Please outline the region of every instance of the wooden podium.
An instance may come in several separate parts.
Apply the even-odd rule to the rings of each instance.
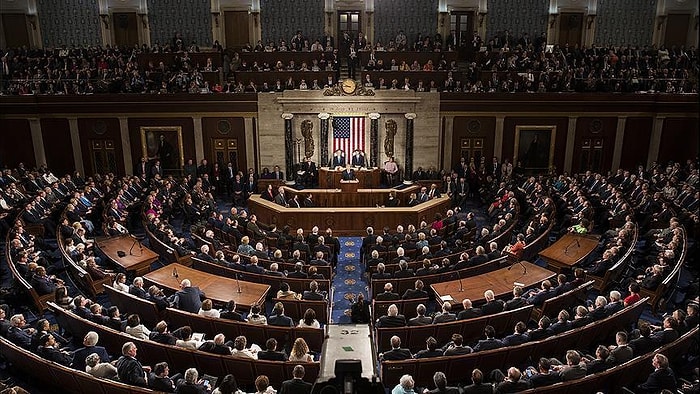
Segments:
[[[341,180],[339,181],[340,185],[340,188],[343,193],[357,193],[359,186],[360,181],[356,179],[354,180]]]
[[[547,263],[549,267],[560,273],[573,267],[586,259],[595,249],[598,245],[599,237],[592,235],[587,235],[567,233],[553,244],[539,253],[539,256]]]

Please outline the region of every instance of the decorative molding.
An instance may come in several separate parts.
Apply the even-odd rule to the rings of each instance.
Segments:
[[[295,114],[289,113],[284,113],[280,115],[282,116],[281,117],[286,120],[290,120],[293,119],[294,115]]]
[[[371,120],[376,120],[380,118],[381,116],[381,114],[377,113],[369,113],[368,116]]]
[[[328,113],[320,113],[317,115],[319,119],[324,120],[325,120],[329,119],[331,115]]]
[[[415,113],[407,113],[403,115],[406,119],[411,120],[415,119],[417,116],[417,114]]]

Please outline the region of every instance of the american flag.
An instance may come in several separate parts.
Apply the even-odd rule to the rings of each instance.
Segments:
[[[333,153],[339,149],[345,152],[345,157],[349,160],[354,150],[360,150],[364,151],[365,145],[365,117],[334,117],[332,122],[333,128]]]

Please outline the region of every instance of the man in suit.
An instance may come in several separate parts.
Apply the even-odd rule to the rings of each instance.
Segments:
[[[151,179],[157,175],[161,177],[162,179],[163,173],[163,168],[162,168],[160,160],[155,160],[155,161],[151,167],[150,174]]]
[[[357,179],[356,178],[354,171],[348,163],[345,168],[342,172],[341,175],[341,179],[345,181],[349,181]]]
[[[412,355],[410,351],[405,348],[401,348],[401,339],[397,336],[392,336],[390,340],[391,345],[392,349],[379,355],[380,361],[390,361],[411,359]]]
[[[455,321],[457,316],[453,313],[451,313],[451,306],[450,302],[446,301],[442,305],[442,311],[436,314],[433,320],[433,324]]]
[[[504,376],[503,380],[498,383],[495,389],[497,393],[507,393],[523,391],[528,389],[531,387],[531,383],[527,380],[522,378],[522,374],[520,370],[514,367],[510,367],[507,372],[507,376]],[[502,376],[502,372],[498,371],[500,376]],[[501,380],[496,378],[495,381]]]
[[[523,290],[521,286],[515,286],[513,290],[513,298],[506,302],[504,310],[508,311],[511,310],[517,309],[523,306],[527,305],[526,299],[522,298]]]
[[[391,279],[392,275],[389,273],[385,272],[385,263],[381,262],[377,264],[377,272],[373,273],[372,272],[371,279]]]
[[[479,340],[474,349],[475,352],[500,348],[505,346],[503,342],[499,339],[495,339],[495,330],[493,326],[487,325],[484,330],[485,339]]]
[[[406,326],[406,318],[398,313],[398,308],[395,304],[391,304],[387,311],[387,315],[381,316],[377,321],[376,326],[377,328],[396,327],[402,327]]]
[[[585,363],[582,363],[580,354],[574,350],[568,350],[566,353],[566,360],[567,364],[562,366],[557,366],[553,367],[558,374],[562,381],[566,381],[573,380],[581,378],[585,376],[587,372]]]
[[[331,169],[339,167],[345,167],[346,165],[345,157],[345,153],[341,150],[340,149],[333,153],[334,154],[329,165]]]
[[[280,361],[287,361],[287,355],[283,352],[277,351],[277,340],[274,338],[269,338],[266,342],[266,350],[261,351],[257,352],[259,360]]]
[[[283,382],[280,390],[280,394],[311,394],[312,384],[303,380],[305,373],[305,368],[301,365],[296,365],[293,370],[293,379],[287,380]]]
[[[407,299],[415,299],[428,298],[428,293],[424,289],[424,284],[422,280],[419,279],[415,281],[415,289],[407,289],[405,293],[403,294],[402,299],[406,300]]]
[[[393,285],[390,283],[386,283],[384,286],[384,292],[376,295],[374,298],[378,301],[386,301],[399,300],[400,296],[396,293],[393,292]]]
[[[451,336],[451,341],[441,348],[445,356],[469,354],[473,352],[472,348],[463,344],[463,335],[456,333]]]
[[[486,303],[481,307],[482,315],[489,315],[499,313],[503,311],[505,303],[501,300],[496,300],[494,292],[492,290],[488,290],[484,292],[484,296]]]
[[[632,348],[628,344],[628,337],[626,331],[619,331],[616,335],[616,345],[610,349],[610,353],[606,360],[606,362],[609,366],[613,366],[622,364],[630,360],[634,357],[634,353]]]
[[[284,306],[281,302],[277,302],[273,308],[272,314],[268,317],[267,322],[268,320],[268,325],[275,326],[293,327],[294,323],[292,319],[284,314]]]
[[[189,279],[183,279],[180,285],[180,290],[173,295],[169,300],[172,307],[192,313],[198,313],[201,306],[201,301],[205,298],[205,294],[197,287],[193,287]]]
[[[637,388],[638,392],[645,393],[655,393],[666,389],[674,392],[677,388],[677,382],[674,374],[672,370],[669,366],[669,361],[667,357],[661,353],[657,353],[652,359],[652,364],[655,370],[650,374],[645,382],[638,385]]]
[[[416,312],[417,316],[413,318],[409,319],[408,324],[410,326],[419,326],[428,325],[432,324],[432,318],[426,315],[426,308],[424,304],[419,304],[416,308]]]
[[[138,297],[142,299],[144,299],[148,298],[148,294],[144,288],[143,287],[144,282],[142,277],[135,277],[133,281],[131,286],[129,288],[129,293]]]
[[[366,163],[365,156],[364,152],[360,151],[361,150],[356,150],[353,154],[351,161],[352,166],[355,167],[366,167]]]
[[[507,346],[515,346],[529,341],[529,337],[527,331],[527,327],[525,323],[520,321],[516,323],[513,334],[507,336],[503,339],[503,343]]]
[[[83,347],[78,349],[73,352],[73,361],[71,367],[78,370],[85,371],[85,360],[88,355],[95,353],[100,357],[100,362],[110,362],[110,357],[105,348],[101,346],[97,346],[99,339],[99,335],[93,331],[89,331],[85,336],[83,342]]]
[[[493,386],[489,383],[483,383],[483,373],[478,368],[472,369],[471,378],[473,384],[463,387],[462,394],[493,394],[494,390]]]
[[[148,387],[148,378],[147,373],[151,371],[149,367],[143,367],[140,362],[136,358],[137,348],[134,342],[126,342],[122,347],[122,356],[116,361],[115,365],[117,368],[119,380],[123,383],[143,387]]]
[[[671,316],[666,316],[663,321],[663,328],[651,334],[650,339],[658,345],[664,345],[674,341],[679,337],[678,331],[676,329],[678,323],[675,318]]]
[[[471,299],[465,298],[462,302],[463,310],[459,312],[457,316],[457,320],[462,320],[469,319],[477,317],[482,316],[482,311],[478,308],[473,308]]]
[[[225,335],[221,333],[216,334],[213,340],[206,341],[199,346],[198,350],[209,353],[223,355],[231,355],[231,348],[225,344]]]
[[[246,267],[246,271],[249,272],[257,274],[264,274],[266,270],[262,267],[258,265],[259,261],[258,257],[254,255],[250,257],[250,261],[248,265]]]
[[[153,367],[153,371],[149,375],[148,384],[151,389],[156,391],[169,392],[174,392],[175,388],[175,384],[173,379],[180,375],[176,374],[173,378],[169,376],[169,367],[167,362],[160,362]]]
[[[325,295],[318,290],[318,282],[314,280],[309,284],[309,290],[303,292],[303,294],[302,299],[307,300],[317,301],[321,301],[326,299]]]

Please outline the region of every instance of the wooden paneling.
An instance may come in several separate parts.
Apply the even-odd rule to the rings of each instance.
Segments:
[[[122,12],[113,14],[114,39],[117,46],[122,47],[132,47],[139,44],[138,35],[137,17],[136,12]]]
[[[45,150],[46,162],[47,166],[56,174],[61,174],[72,173],[75,169],[75,162],[73,156],[73,152],[70,135],[70,127],[67,119],[63,118],[45,118],[40,120],[42,131],[42,137]]]
[[[687,159],[695,159],[698,155],[698,136],[699,130],[697,118],[666,118],[664,122],[659,152],[658,161],[662,163],[671,160],[683,162]]]
[[[7,48],[19,48],[23,46],[29,47],[31,45],[28,33],[26,17],[24,14],[2,14],[2,26]]]
[[[34,153],[29,121],[25,119],[0,119],[0,130],[2,130],[2,141],[0,144],[0,166],[4,167],[13,168],[17,167],[18,163],[23,162],[27,168],[31,168],[35,166]]]
[[[649,143],[652,131],[653,121],[652,117],[631,117],[626,120],[622,154],[620,164],[620,168],[631,169],[640,164],[646,167],[646,163],[649,149]]]
[[[610,168],[612,161],[612,156],[614,151],[617,123],[617,118],[613,117],[582,117],[577,119],[575,141],[572,168],[572,172],[586,171],[588,169],[585,164],[581,162],[582,147],[585,140],[593,141],[594,140],[602,141],[602,153],[600,169],[602,170]]]
[[[664,39],[664,45],[669,49],[673,46],[678,46],[687,45],[689,26],[691,18],[691,14],[670,14],[667,16],[666,29]],[[697,31],[697,24],[696,29]]]
[[[250,17],[248,11],[225,11],[224,13],[225,41],[223,44],[227,47],[241,46],[250,43],[249,36],[249,19]]]
[[[515,132],[517,126],[556,126],[555,152],[553,162],[559,172],[563,170],[567,137],[568,123],[568,118],[562,117],[506,117],[504,121],[504,129],[502,155],[501,162],[504,158],[508,158],[512,163],[514,156]]]
[[[213,146],[213,139],[237,139],[238,168],[234,162],[234,168],[245,170],[247,161],[246,150],[246,146],[245,123],[243,117],[207,117],[202,119],[202,128],[205,156],[212,165],[215,161],[212,156]]]
[[[495,126],[496,122],[494,117],[467,117],[459,116],[454,118],[453,125],[452,152],[452,163],[450,163],[450,168],[459,163],[461,150],[460,141],[465,138],[474,139],[483,139],[483,147],[482,149],[483,155],[488,161],[493,157],[494,147],[494,142]]]
[[[84,168],[86,175],[91,175],[97,170],[93,168],[90,152],[91,140],[111,140],[114,144],[116,163],[116,168],[119,176],[125,173],[123,161],[123,148],[121,145],[121,137],[118,118],[78,118],[78,125]]]

